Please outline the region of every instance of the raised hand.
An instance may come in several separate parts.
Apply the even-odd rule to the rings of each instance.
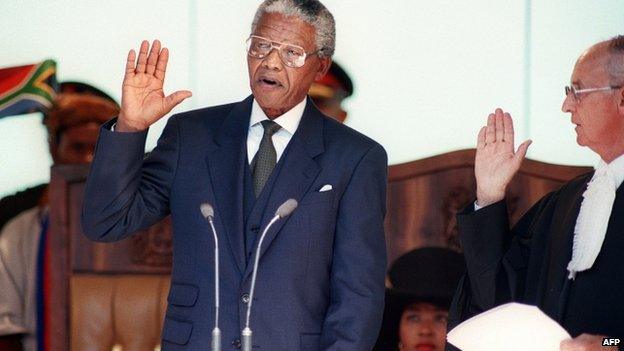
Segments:
[[[482,207],[501,200],[505,197],[505,193],[507,186],[521,165],[531,141],[527,140],[519,146],[516,152],[514,152],[514,137],[513,122],[510,115],[497,108],[495,113],[488,115],[487,126],[482,127],[478,135],[477,148],[475,162],[475,174],[477,185],[477,204]]]
[[[151,125],[164,116],[185,99],[192,95],[190,91],[184,90],[175,92],[166,97],[163,91],[163,87],[169,55],[168,48],[161,48],[160,40],[154,40],[150,50],[148,41],[142,41],[137,59],[134,49],[128,53],[122,89],[121,109],[115,130],[125,132],[146,130]]]

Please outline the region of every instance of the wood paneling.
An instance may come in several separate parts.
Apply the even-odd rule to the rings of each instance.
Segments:
[[[385,224],[389,266],[399,256],[414,248],[428,246],[441,246],[459,250],[455,214],[475,199],[476,184],[474,176],[474,165],[475,149],[467,149],[447,153],[406,163],[390,166],[387,200],[387,214]],[[539,198],[561,186],[565,182],[581,174],[591,171],[592,167],[567,166],[557,165],[526,159],[509,186],[507,199],[511,222],[515,223]]]

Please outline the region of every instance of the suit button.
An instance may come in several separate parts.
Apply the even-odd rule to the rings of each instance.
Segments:
[[[231,343],[234,348],[240,349],[242,344],[241,345],[241,341],[238,339],[234,339]]]
[[[245,293],[241,295],[241,302],[244,304],[248,304],[250,300],[250,295],[246,293]]]
[[[256,234],[259,232],[260,228],[259,226],[253,226],[252,228],[251,226],[251,231]]]

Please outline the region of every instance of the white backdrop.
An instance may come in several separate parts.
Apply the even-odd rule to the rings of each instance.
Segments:
[[[541,0],[484,0],[458,1],[390,0],[386,1],[324,0],[336,17],[338,38],[335,58],[353,76],[356,92],[347,102],[348,117],[347,124],[379,141],[387,149],[392,165],[452,150],[473,147],[477,132],[489,112],[500,105],[515,116],[518,143],[527,138],[534,139],[528,157],[551,162],[574,164],[595,164],[596,158],[590,151],[577,147],[569,117],[560,110],[564,85],[568,84],[574,62],[580,53],[594,42],[624,33],[624,2],[620,0]],[[240,100],[249,94],[243,41],[249,34],[251,20],[259,1],[182,0],[178,1],[152,0],[121,1],[23,0],[3,3],[0,18],[3,43],[0,52],[0,67],[34,63],[50,57],[58,62],[58,80],[79,80],[94,84],[118,99],[126,52],[144,39],[159,38],[171,51],[166,87],[168,91],[185,88],[192,89],[194,96],[174,111],[179,111]],[[0,119],[0,196],[48,180],[51,161],[47,151],[46,136],[38,114]],[[152,148],[164,124],[163,120],[150,130],[147,149]]]

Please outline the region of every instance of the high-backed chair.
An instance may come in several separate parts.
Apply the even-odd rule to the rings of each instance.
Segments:
[[[50,211],[51,279],[50,300],[51,310],[45,324],[51,329],[51,350],[56,351],[66,350],[83,351],[144,351],[158,349],[169,284],[169,276],[171,268],[171,227],[169,218],[132,237],[116,243],[97,243],[89,241],[83,234],[80,225],[80,217],[84,185],[89,166],[55,166],[52,170],[50,193]]]

